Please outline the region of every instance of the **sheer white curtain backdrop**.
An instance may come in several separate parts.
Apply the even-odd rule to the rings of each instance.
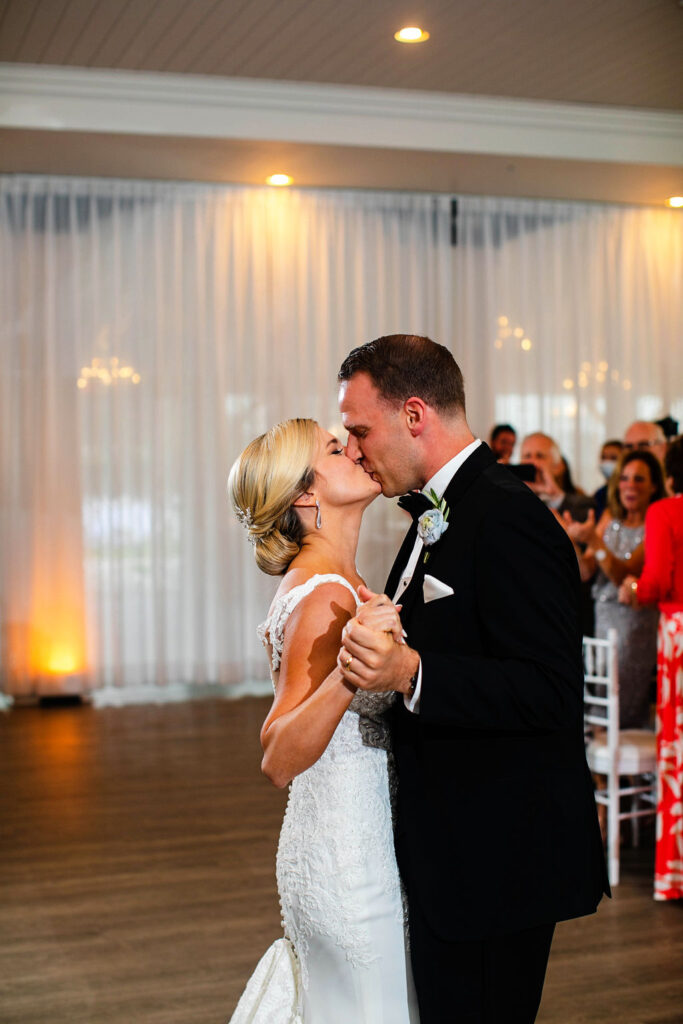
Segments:
[[[678,337],[683,311],[683,219],[674,211],[461,197],[454,222],[450,196],[301,191],[17,176],[0,178],[0,304],[2,311],[0,556],[3,687],[11,695],[92,690],[97,703],[177,699],[207,693],[238,693],[264,685],[267,666],[255,634],[277,582],[258,573],[243,532],[230,513],[224,484],[233,458],[252,437],[283,417],[309,414],[328,427],[338,426],[335,375],[350,348],[380,334],[401,331],[427,334],[451,348],[465,372],[471,425],[483,437],[496,420],[509,420],[523,432],[541,427],[558,438],[580,484],[593,488],[599,444],[636,417],[683,416],[683,350]],[[381,587],[405,525],[393,503],[380,499],[369,509],[358,564],[371,586]]]
[[[459,200],[458,239],[453,275],[456,299],[454,352],[461,354],[469,388],[471,419],[483,432],[491,422],[511,422],[521,436],[539,428],[556,438],[580,485],[591,491],[602,483],[597,471],[600,444],[609,437],[621,438],[627,425],[635,419],[657,420],[669,413],[683,422],[683,345],[680,340],[683,308],[683,218],[678,211],[558,202],[481,198]]]

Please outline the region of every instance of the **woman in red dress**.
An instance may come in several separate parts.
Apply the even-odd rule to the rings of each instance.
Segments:
[[[659,900],[683,899],[683,555],[683,435],[672,443],[665,457],[665,472],[668,488],[673,497],[654,502],[647,511],[645,522],[645,563],[640,579],[630,576],[621,584],[619,598],[625,604],[658,604],[660,611],[658,643],[657,730],[658,774],[657,831],[654,899]]]

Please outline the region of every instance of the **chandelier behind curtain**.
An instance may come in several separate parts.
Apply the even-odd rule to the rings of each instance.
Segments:
[[[622,438],[627,425],[635,419],[654,420],[670,415],[683,422],[683,345],[680,340],[683,311],[683,218],[677,211],[589,204],[472,197],[459,201],[458,236],[453,278],[457,296],[456,337],[471,396],[471,421],[482,433],[494,422],[510,422],[520,435],[541,429],[555,438],[583,489],[592,491],[604,482],[596,472],[600,446],[607,438]]]
[[[339,431],[334,377],[350,348],[380,334],[402,331],[427,334],[451,348],[465,372],[470,423],[480,437],[498,420],[510,420],[522,432],[541,428],[556,436],[579,481],[591,490],[599,445],[637,416],[683,415],[683,349],[677,336],[683,313],[683,220],[674,212],[562,203],[465,198],[458,201],[455,225],[450,196],[316,192],[18,176],[0,179],[0,302],[3,313],[0,373],[0,550],[3,687],[14,696],[85,688],[101,703],[241,692],[264,685],[267,665],[255,635],[278,581],[259,575],[249,546],[228,505],[224,482],[233,459],[252,437],[288,416],[310,416]],[[365,516],[358,567],[373,588],[381,588],[406,524],[394,504],[379,498]]]

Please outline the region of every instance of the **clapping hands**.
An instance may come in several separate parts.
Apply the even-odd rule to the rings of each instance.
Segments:
[[[590,545],[595,531],[595,514],[593,509],[588,509],[586,520],[581,522],[574,519],[569,511],[565,511],[562,516],[562,523],[571,540],[576,544]]]
[[[628,574],[622,582],[619,588],[618,595],[619,603],[635,607],[637,606],[637,577]]]

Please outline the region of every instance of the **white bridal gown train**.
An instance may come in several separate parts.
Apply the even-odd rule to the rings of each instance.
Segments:
[[[404,933],[404,913],[393,842],[386,727],[381,717],[394,695],[357,693],[324,752],[316,763],[293,780],[278,846],[277,877],[285,937],[277,940],[260,960],[231,1019],[231,1024],[420,1024]],[[287,618],[297,603],[317,586],[330,582],[342,583],[357,598],[351,584],[342,577],[331,574],[314,576],[278,599],[258,633],[269,648],[274,686],[277,680]]]

